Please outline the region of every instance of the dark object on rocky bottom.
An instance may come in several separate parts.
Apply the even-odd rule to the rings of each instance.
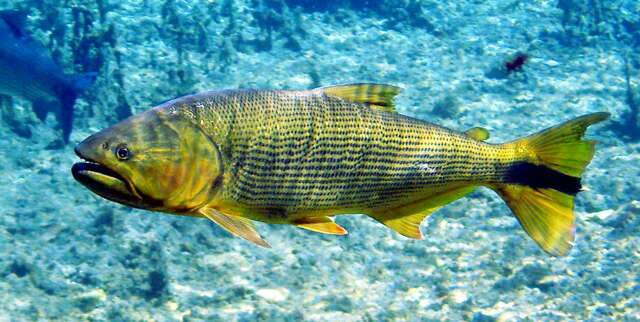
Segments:
[[[507,72],[510,73],[516,71],[521,71],[524,65],[529,58],[527,54],[521,53],[517,53],[516,56],[509,60],[504,63],[504,66]]]
[[[523,72],[523,67],[530,57],[526,53],[518,52],[513,56],[509,58],[505,61],[500,61],[495,63],[491,69],[485,73],[486,77],[494,79],[505,79],[515,72]]]

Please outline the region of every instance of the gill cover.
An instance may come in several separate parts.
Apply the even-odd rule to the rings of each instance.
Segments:
[[[221,182],[223,170],[223,164],[220,153],[215,143],[196,125],[183,117],[158,113],[159,125],[146,130],[150,132],[149,139],[140,143],[142,147],[137,157],[134,149],[132,159],[138,163],[137,170],[132,171],[132,178],[137,190],[154,199],[163,200],[165,210],[173,212],[190,211],[203,206],[210,201],[214,192]]]
[[[223,165],[218,148],[201,129],[181,113],[172,113],[162,109],[152,109],[123,121],[88,138],[77,146],[76,151],[82,157],[108,169],[105,173],[113,172],[126,182],[131,192],[132,202],[116,200],[122,203],[141,208],[176,213],[190,213],[203,206],[210,201],[221,181],[223,170]]]

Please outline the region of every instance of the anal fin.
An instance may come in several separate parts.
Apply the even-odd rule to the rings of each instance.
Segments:
[[[343,235],[347,234],[347,230],[337,224],[330,218],[326,216],[318,217],[305,218],[294,221],[294,225],[301,228],[320,233],[336,235]]]
[[[421,239],[423,238],[422,234],[420,230],[420,225],[423,220],[429,215],[438,209],[439,207],[428,209],[424,210],[419,213],[413,214],[398,218],[384,220],[378,220],[383,224],[389,228],[406,237],[414,239]]]
[[[430,196],[426,198],[403,206],[390,209],[386,209],[379,213],[370,216],[386,226],[404,236],[415,239],[422,239],[422,235],[420,229],[420,224],[427,216],[436,211],[443,206],[466,195],[474,190],[475,186],[467,186],[455,188]]]
[[[267,242],[262,239],[260,235],[256,231],[251,221],[251,220],[242,217],[227,215],[214,208],[204,208],[198,211],[203,216],[217,224],[230,233],[238,237],[242,238],[262,247],[268,248],[272,247]]]

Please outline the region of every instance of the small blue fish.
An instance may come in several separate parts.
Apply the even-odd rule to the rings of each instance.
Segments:
[[[25,12],[9,10],[0,12],[0,94],[4,95],[21,97],[32,102],[32,108],[39,119],[44,120],[48,112],[57,111],[58,124],[62,129],[64,142],[68,142],[72,127],[74,102],[79,95],[95,82],[96,73],[90,73],[74,75],[67,75],[53,60],[46,49],[27,35],[24,28],[26,17]]]

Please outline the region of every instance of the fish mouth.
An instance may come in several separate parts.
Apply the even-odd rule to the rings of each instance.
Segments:
[[[136,192],[126,179],[115,171],[103,165],[80,154],[76,149],[76,154],[85,161],[73,164],[71,171],[74,178],[76,180],[93,192],[109,200],[129,205],[137,202],[141,200],[140,196]]]

